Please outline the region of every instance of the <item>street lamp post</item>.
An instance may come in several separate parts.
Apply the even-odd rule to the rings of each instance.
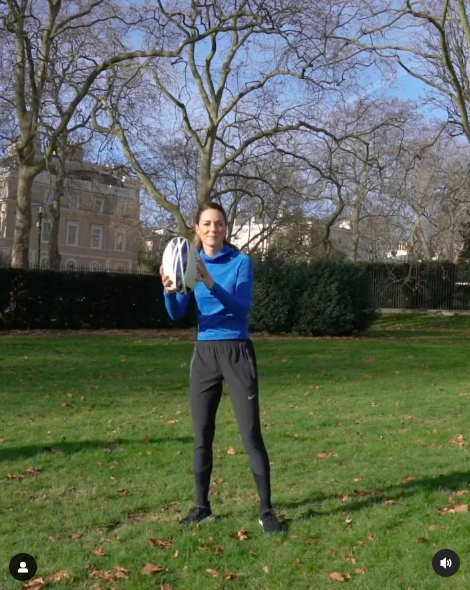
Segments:
[[[37,260],[38,268],[40,268],[41,243],[42,229],[42,220],[44,212],[43,207],[39,205],[38,220],[36,224],[38,228],[38,255]]]

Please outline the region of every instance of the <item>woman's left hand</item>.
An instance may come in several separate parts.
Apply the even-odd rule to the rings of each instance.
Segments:
[[[205,264],[201,257],[200,259],[199,257],[198,265],[198,269],[200,281],[204,283],[208,289],[212,288],[214,284],[214,281]]]

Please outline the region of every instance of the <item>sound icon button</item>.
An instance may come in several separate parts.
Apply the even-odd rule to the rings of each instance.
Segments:
[[[437,552],[434,556],[432,562],[432,566],[435,572],[442,577],[450,577],[454,575],[459,570],[460,566],[460,560],[457,554],[453,551],[449,549],[444,549]]]

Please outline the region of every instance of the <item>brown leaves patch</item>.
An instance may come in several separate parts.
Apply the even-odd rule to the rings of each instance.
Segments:
[[[439,515],[443,515],[457,513],[468,513],[469,511],[469,505],[467,504],[461,504],[458,503],[454,504],[453,508],[448,508],[438,509],[437,511]]]
[[[148,563],[141,571],[142,574],[146,575],[150,575],[164,571],[163,567]]]
[[[7,479],[17,479],[19,480],[31,477],[35,477],[39,472],[40,474],[40,470],[41,469],[30,466],[30,468],[29,466],[24,474],[7,474]]]
[[[64,570],[54,573],[47,577],[34,578],[22,586],[22,590],[39,590],[47,584],[52,583],[57,583],[64,579],[69,578],[69,573],[65,570]]]
[[[347,555],[345,559],[353,564],[356,564],[357,561],[355,557],[351,555]]]
[[[248,538],[248,532],[246,528],[241,528],[237,533],[236,535],[239,540],[242,541],[247,540]]]
[[[232,447],[229,447],[228,451],[227,449],[227,454],[230,455],[234,455],[236,454],[236,450]]]
[[[173,546],[173,542],[168,540],[162,540],[154,538],[150,538],[150,543],[151,541],[152,546],[161,548],[163,549],[167,549],[172,547]]]
[[[105,553],[104,549],[100,548],[96,549],[95,549],[91,552],[95,555],[100,556],[104,556],[105,554]]]
[[[317,454],[317,458],[321,459],[325,459],[333,457],[338,457],[338,454],[334,452],[329,452],[331,453],[321,453]]]
[[[452,444],[462,447],[466,446],[465,445],[466,440],[464,436],[461,434],[456,434],[455,436],[454,434],[454,439],[450,440],[449,443]]]
[[[412,476],[405,476],[404,480],[403,478],[403,483],[409,483],[416,480],[416,477]]]
[[[114,581],[121,579],[128,579],[128,576],[126,574],[130,571],[120,566],[114,566],[116,571],[110,570],[101,570],[97,568],[92,568],[89,573],[89,577],[93,578],[97,578]]]
[[[352,576],[349,574],[342,574],[338,572],[333,572],[328,575],[330,580],[340,582],[344,582],[347,580],[351,579]]]
[[[213,576],[213,577],[217,577],[219,576],[219,572],[216,570],[210,568],[206,568],[206,572]]]

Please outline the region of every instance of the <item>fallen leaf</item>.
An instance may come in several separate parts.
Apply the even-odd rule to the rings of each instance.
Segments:
[[[358,544],[362,546],[366,544],[365,543],[364,541],[358,541]]]
[[[219,572],[215,570],[210,568],[206,568],[206,572],[213,576],[213,577],[217,577],[219,576]]]
[[[367,537],[368,539],[372,541],[373,540],[375,539],[375,534],[373,533],[369,533]]]
[[[236,454],[236,450],[232,447],[231,447],[227,450],[227,454],[230,455],[234,455]]]
[[[237,578],[238,576],[239,575],[230,572],[226,574],[223,577],[224,580],[233,580]]]
[[[356,558],[351,555],[347,555],[345,559],[353,564],[356,564]]]
[[[330,580],[340,582],[344,582],[346,581],[346,577],[342,574],[338,572],[334,572],[328,575]]]
[[[161,584],[160,586],[160,590],[173,590],[173,586],[171,584],[165,583],[167,584]]]
[[[47,582],[43,577],[39,577],[41,578],[34,578],[22,586],[22,590],[39,590],[45,586]]]
[[[145,575],[150,575],[156,573],[158,573],[164,571],[164,567],[154,565],[149,563],[141,570],[141,573]]]
[[[73,533],[71,536],[72,539],[78,539],[83,537],[84,536],[80,533]]]
[[[58,572],[57,572],[47,577],[47,582],[53,582],[55,583],[60,581],[65,578],[69,578],[69,574],[67,570],[63,570]]]
[[[49,538],[50,543],[51,542],[57,542],[58,540],[58,538],[51,536]]]
[[[224,550],[223,546],[214,546],[214,555],[222,555],[224,551]]]
[[[416,480],[416,478],[412,476],[407,476],[403,479],[403,483],[408,483]]]
[[[150,538],[150,541],[153,547],[159,547],[165,549],[169,548],[173,546],[173,542],[168,540],[162,540],[154,538]]]
[[[354,482],[359,482],[363,480],[363,478],[357,477],[359,478],[354,478]]]
[[[351,497],[350,496],[345,494],[346,495],[343,495],[341,500],[343,501],[341,502],[347,502],[351,500],[353,498]]]
[[[118,493],[122,493],[123,495],[127,495],[129,494],[129,490],[124,488],[117,489]]]
[[[338,454],[334,452],[329,452],[331,453],[321,453],[317,454],[317,458],[322,459],[324,459],[338,456]]]
[[[461,447],[465,446],[465,441],[466,441],[465,437],[461,434],[456,434],[455,436],[454,434],[454,439],[449,441],[449,443],[457,445]]]
[[[178,558],[179,556],[180,555],[178,550],[176,550],[173,555],[174,558]]]
[[[263,568],[262,568],[265,573],[269,573],[269,571],[270,571],[268,566],[263,566]]]
[[[248,538],[248,532],[246,528],[242,528],[238,531],[237,532],[237,538],[241,541],[247,540]]]
[[[429,525],[425,527],[427,531],[428,530],[443,530],[447,527],[440,525]]]
[[[173,424],[178,423],[178,420],[170,420],[165,423],[169,424]]]
[[[383,502],[385,503],[383,504],[388,505],[393,505],[397,503],[395,500],[387,500]]]
[[[352,518],[349,518],[345,519],[345,524],[349,525],[350,524],[354,521],[353,520]]]
[[[96,549],[95,549],[91,552],[95,555],[100,556],[104,556],[105,554],[105,553],[104,549],[100,548]]]
[[[358,574],[364,574],[366,573],[366,569],[364,568],[356,568],[355,573]]]
[[[469,505],[467,504],[455,504],[454,508],[456,513],[468,513],[469,509]]]
[[[424,537],[420,537],[416,540],[420,543],[424,543],[423,544],[428,542],[428,539]]]

